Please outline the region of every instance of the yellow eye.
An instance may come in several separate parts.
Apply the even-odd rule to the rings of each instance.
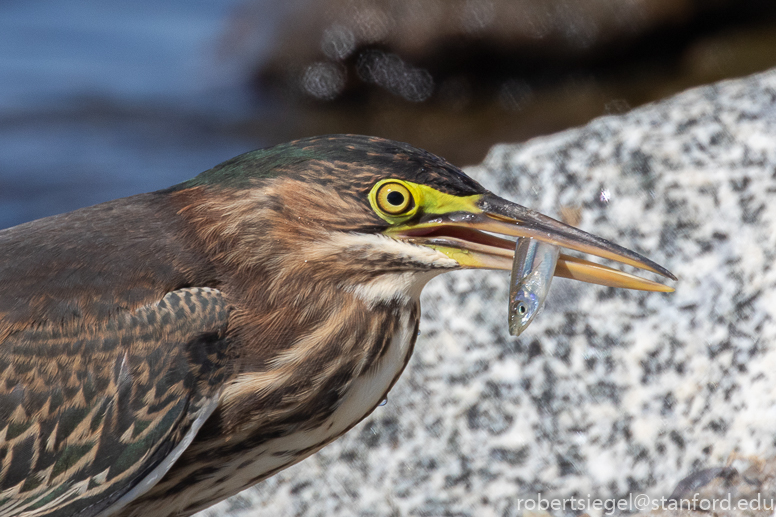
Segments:
[[[376,194],[376,201],[379,208],[388,215],[400,215],[408,211],[414,207],[414,200],[411,193],[404,185],[394,182],[387,182],[380,186]]]

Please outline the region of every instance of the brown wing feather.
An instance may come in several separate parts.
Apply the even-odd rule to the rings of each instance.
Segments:
[[[228,342],[224,337],[229,310],[219,291],[204,287],[169,292],[160,302],[118,315],[92,327],[66,330],[52,324],[40,325],[13,334],[0,343],[0,515],[27,516],[95,516],[118,501],[171,454],[185,437],[198,417],[212,410],[224,377]]]
[[[0,341],[10,333],[51,323],[64,328],[76,328],[98,325],[122,312],[131,311],[158,301],[167,293],[183,287],[196,286],[217,287],[219,283],[212,265],[196,245],[186,238],[187,230],[167,195],[152,193],[120,199],[68,213],[42,219],[0,231]]]

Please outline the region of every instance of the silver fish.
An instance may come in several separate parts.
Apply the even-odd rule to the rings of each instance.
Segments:
[[[515,254],[511,276],[509,302],[509,333],[514,336],[519,336],[530,324],[543,305],[549,290],[559,256],[559,248],[555,246],[530,238],[519,238],[516,243]]]

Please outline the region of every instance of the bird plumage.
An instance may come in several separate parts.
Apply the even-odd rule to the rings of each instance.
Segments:
[[[307,139],[241,155],[170,189],[121,199],[0,231],[0,467],[0,516],[187,516],[233,494],[310,455],[354,426],[379,404],[407,364],[415,342],[420,313],[419,296],[425,283],[439,273],[463,267],[504,267],[500,241],[476,235],[470,227],[450,226],[446,214],[470,209],[472,218],[485,217],[475,203],[491,194],[443,159],[405,144],[368,137],[337,135]],[[397,214],[374,198],[384,180],[405,194]],[[609,255],[627,252],[630,261],[656,271],[660,266],[592,236],[586,246],[610,246]],[[464,264],[455,247],[468,239],[472,251]],[[471,266],[485,255],[497,258]],[[390,234],[410,226],[408,235]]]
[[[8,336],[0,347],[1,393],[3,435],[0,515],[95,515],[111,506],[119,507],[122,497],[161,465],[169,467],[195,437],[201,427],[216,408],[225,377],[228,310],[219,291],[204,288],[188,288],[167,293],[157,304],[144,306],[132,313],[124,313],[87,328],[67,328],[54,324],[40,324]]]

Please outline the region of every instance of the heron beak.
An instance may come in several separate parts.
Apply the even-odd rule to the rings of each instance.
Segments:
[[[458,210],[445,213],[425,214],[413,223],[399,226],[389,232],[392,236],[414,243],[432,247],[454,259],[464,268],[475,268],[511,270],[516,240],[502,237],[532,238],[560,247],[608,259],[658,274],[673,280],[677,279],[671,272],[644,256],[601,238],[568,225],[530,209],[488,193],[483,195],[470,197],[471,207],[466,210]],[[556,276],[607,286],[651,291],[668,292],[675,291],[671,287],[574,256],[560,254],[555,272]]]

